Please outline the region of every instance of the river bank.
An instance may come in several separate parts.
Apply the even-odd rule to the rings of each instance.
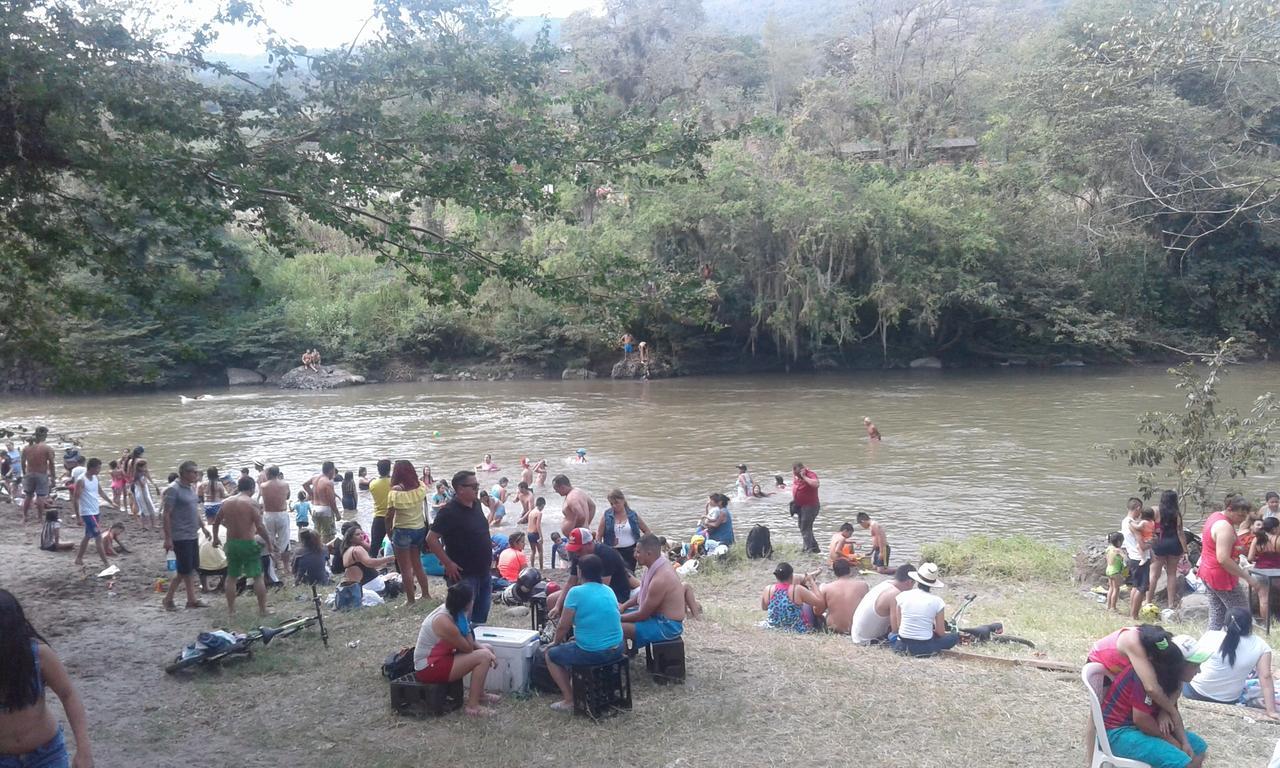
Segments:
[[[864,764],[916,768],[951,768],[955,765],[1025,766],[1033,753],[1035,765],[1074,768],[1082,764],[1083,695],[1076,675],[951,658],[907,660],[882,649],[860,648],[836,636],[788,636],[760,629],[759,594],[778,558],[789,557],[798,569],[819,568],[820,562],[784,547],[772,561],[730,560],[690,577],[706,615],[686,628],[689,679],[684,686],[658,687],[635,667],[632,712],[593,726],[548,710],[549,697],[504,701],[491,721],[475,721],[457,714],[426,721],[397,718],[390,710],[387,686],[377,670],[386,653],[414,642],[418,626],[435,601],[409,609],[400,603],[350,614],[325,614],[332,638],[327,651],[313,629],[257,652],[251,660],[185,679],[166,676],[161,666],[200,631],[228,624],[220,596],[205,596],[211,608],[165,613],[152,586],[165,573],[159,535],[139,533],[129,522],[132,553],[116,560],[122,571],[111,586],[74,568],[72,555],[37,551],[38,525],[21,526],[18,509],[0,503],[0,520],[12,533],[0,540],[0,583],[20,597],[33,623],[59,651],[86,702],[98,766],[273,766],[315,762],[385,768],[418,765],[426,755],[438,764],[506,765],[514,755],[531,768],[621,762],[639,765],[684,766],[726,761],[745,766]],[[1005,655],[1078,663],[1090,641],[1125,623],[1063,582],[997,582],[950,574],[944,596],[950,607],[967,591],[980,595],[967,617],[976,623],[1002,619],[1010,632],[1035,640],[1044,657],[1014,650]],[[1215,712],[1187,709],[1185,720],[1209,740],[1212,765],[1260,766],[1271,752],[1280,729]],[[289,587],[269,594],[276,622],[307,611],[309,593]],[[241,600],[235,629],[257,625],[250,600]],[[527,618],[494,608],[494,623],[526,627]],[[63,541],[78,541],[79,528],[66,526]],[[431,579],[434,599],[443,595],[443,582]],[[566,735],[591,732],[589,743]]]

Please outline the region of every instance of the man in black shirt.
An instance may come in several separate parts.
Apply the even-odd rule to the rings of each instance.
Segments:
[[[452,482],[456,496],[439,510],[427,536],[427,548],[440,559],[449,583],[466,582],[471,586],[475,597],[470,617],[472,626],[482,624],[487,620],[492,602],[492,587],[491,576],[492,552],[489,527],[486,516],[477,500],[479,484],[473,471],[460,471],[454,475]]]
[[[631,591],[639,586],[639,582],[628,569],[621,555],[614,549],[602,543],[596,542],[593,534],[588,528],[577,528],[570,531],[567,541],[567,549],[571,555],[569,577],[564,588],[548,599],[549,616],[554,617],[558,616],[564,597],[573,586],[581,583],[578,573],[578,562],[583,557],[593,554],[600,558],[603,566],[601,581],[612,589],[618,602],[625,603],[630,599]]]

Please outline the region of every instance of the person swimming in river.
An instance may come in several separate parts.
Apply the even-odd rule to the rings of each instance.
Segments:
[[[500,470],[500,467],[493,462],[491,454],[486,453],[482,462],[475,466],[475,472],[496,472]]]
[[[882,439],[881,433],[873,422],[869,418],[864,416],[863,423],[867,433],[868,439],[873,442],[880,442]]]
[[[572,463],[584,464],[587,463],[586,449],[582,448],[578,448],[574,455],[568,460]]]

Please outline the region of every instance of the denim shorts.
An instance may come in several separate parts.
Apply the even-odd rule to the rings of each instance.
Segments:
[[[55,736],[43,745],[32,751],[21,755],[0,754],[0,768],[69,768],[69,759],[62,730],[60,726]]]
[[[97,515],[91,515],[82,517],[84,528],[84,539],[92,539],[99,535],[100,532]]]
[[[393,529],[392,538],[392,544],[395,549],[405,549],[416,548],[422,551],[428,529],[424,528],[410,529],[397,527]]]
[[[582,666],[592,666],[609,663],[623,658],[625,651],[625,642],[612,648],[600,651],[588,651],[581,648],[574,642],[569,642],[551,647],[547,652],[549,660],[562,667],[568,668]]]

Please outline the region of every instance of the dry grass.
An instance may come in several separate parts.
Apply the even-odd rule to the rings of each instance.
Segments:
[[[49,630],[87,702],[100,766],[269,766],[318,764],[369,768],[432,765],[560,767],[588,765],[705,766],[847,765],[953,768],[957,765],[1071,767],[1082,765],[1083,696],[1075,676],[947,659],[907,660],[882,649],[861,648],[835,636],[791,636],[760,629],[759,594],[777,561],[734,560],[708,566],[693,580],[708,617],[687,627],[689,679],[684,686],[658,687],[633,664],[634,711],[596,724],[550,711],[547,696],[502,702],[494,719],[479,721],[456,713],[426,722],[394,716],[379,668],[385,654],[414,640],[420,621],[434,604],[380,608],[330,617],[331,647],[326,652],[313,630],[261,650],[248,662],[181,680],[164,675],[160,666],[197,631],[218,624],[219,612],[161,613],[141,585],[109,602],[100,590],[71,579],[52,555],[30,569],[27,538],[0,545],[0,580],[21,595],[38,627]],[[1049,649],[1051,657],[1078,662],[1089,640],[1122,623],[1066,587],[1023,585],[1007,591],[959,576],[944,594],[950,605],[967,590],[983,594],[970,617],[976,622],[997,618]],[[1280,730],[1225,715],[1188,709],[1185,719],[1209,741],[1213,765],[1261,766]],[[281,619],[307,609],[288,591],[271,597]],[[819,566],[815,558],[780,552],[802,571]],[[499,607],[494,622],[525,627],[527,618],[506,616]],[[254,623],[246,603],[241,627]]]

